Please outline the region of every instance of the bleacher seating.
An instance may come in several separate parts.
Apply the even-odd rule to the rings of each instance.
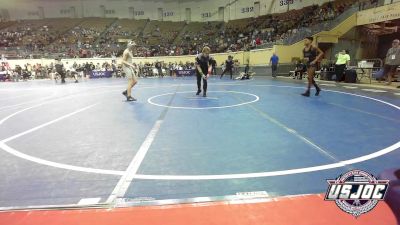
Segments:
[[[134,39],[141,48],[137,56],[194,54],[200,50],[204,44],[211,47],[213,52],[219,52],[245,50],[254,48],[261,43],[279,43],[296,33],[298,29],[311,26],[334,19],[357,0],[338,0],[326,3],[321,6],[316,5],[310,6],[297,10],[293,10],[283,13],[268,15],[263,15],[256,18],[249,18],[234,20],[227,22],[194,22],[186,24],[186,22],[155,21],[111,18],[94,18],[72,19],[68,18],[33,20],[14,22],[0,22],[0,47],[8,47],[1,50],[17,51],[17,54],[29,54],[33,52],[46,54],[51,53],[61,53],[67,57],[80,57],[83,49],[98,55],[103,56],[119,53],[125,48],[125,44],[118,41],[122,39]],[[371,0],[364,0],[371,4]]]

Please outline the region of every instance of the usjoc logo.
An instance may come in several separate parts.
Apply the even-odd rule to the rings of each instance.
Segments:
[[[335,201],[337,206],[345,212],[357,217],[372,210],[378,203],[378,201],[384,200],[389,184],[389,180],[378,180],[372,175],[367,172],[360,170],[352,170],[341,175],[335,180],[327,180],[329,186],[326,193],[325,200],[328,201]]]

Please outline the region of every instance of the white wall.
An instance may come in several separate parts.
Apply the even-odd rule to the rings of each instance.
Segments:
[[[82,14],[86,17],[101,17],[100,5],[104,5],[107,10],[114,10],[116,14],[106,14],[106,17],[132,18],[132,16],[129,11],[129,7],[133,7],[136,12],[144,12],[144,15],[136,15],[135,19],[145,19],[158,20],[158,8],[163,8],[164,13],[167,13],[163,20],[166,21],[182,21],[186,19],[185,9],[190,7],[192,13],[191,17],[192,21],[215,21],[219,19],[218,12],[218,7],[226,7],[224,13],[225,21],[250,17],[254,17],[254,11],[250,10],[254,6],[254,2],[260,2],[260,15],[284,12],[290,9],[295,9],[314,4],[314,0],[294,0],[293,4],[288,5],[281,5],[283,0],[188,0],[182,0],[173,2],[169,2],[145,0],[54,0],[28,0],[8,1],[2,2],[2,8],[8,9],[12,20],[24,19],[38,19],[38,15],[29,15],[29,12],[34,12],[38,10],[38,7],[44,7],[45,18],[72,17],[68,14],[61,14],[59,10],[68,10],[72,6],[76,8],[76,13],[80,18]],[[322,4],[330,0],[322,0],[317,3]]]
[[[72,17],[72,14],[64,13],[66,14],[61,14],[60,10],[69,10],[71,6],[72,7],[75,7],[77,11],[77,15],[79,16],[81,12],[81,7],[79,3],[80,2],[65,2],[59,1],[61,2],[45,2],[47,3],[42,2],[38,2],[37,5],[43,7],[44,9],[44,13],[46,18],[51,18],[68,17]]]

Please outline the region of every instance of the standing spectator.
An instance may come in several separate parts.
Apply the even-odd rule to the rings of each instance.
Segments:
[[[17,65],[15,67],[15,71],[17,74],[16,73],[17,78],[17,82],[20,76],[21,78],[22,73],[22,69],[21,66]]]
[[[277,53],[273,53],[272,57],[270,59],[270,64],[272,71],[272,77],[276,78],[274,77],[276,77],[277,69],[278,69],[279,57],[275,54]]]
[[[211,58],[212,73],[212,74],[216,74],[216,69],[217,63],[215,59],[213,58]]]
[[[387,75],[387,85],[390,85],[392,81],[393,76],[396,74],[397,69],[400,65],[400,46],[399,48],[400,43],[399,39],[395,39],[392,43],[392,48],[389,49],[386,55],[385,65],[384,70],[384,75]]]
[[[113,60],[111,65],[112,71],[114,76],[118,76],[117,75],[118,70],[117,72],[117,66],[115,60]]]
[[[257,46],[262,44],[261,41],[260,37],[257,37],[255,41],[255,43]]]
[[[85,75],[85,76],[89,76],[91,71],[91,67],[89,63],[87,61],[84,67]]]
[[[55,68],[57,73],[60,75],[61,79],[61,83],[65,83],[65,76],[66,78],[65,70],[64,66],[61,60],[62,59],[56,59]]]
[[[344,73],[346,69],[346,67],[348,67],[350,62],[350,58],[349,54],[347,54],[346,50],[342,50],[342,51],[335,55],[335,56],[337,59],[335,66],[336,82],[340,82],[344,80]]]
[[[234,73],[237,74],[239,72],[240,64],[239,60],[235,59],[237,60],[234,60]]]
[[[157,68],[158,74],[158,75],[162,77],[163,79],[163,75],[161,62],[159,62],[157,61],[155,65],[156,70]]]
[[[31,64],[28,63],[26,67],[26,69],[30,78],[32,75],[32,68]]]
[[[172,62],[169,62],[168,66],[169,76],[171,76],[172,78],[173,74],[173,67],[174,67]]]

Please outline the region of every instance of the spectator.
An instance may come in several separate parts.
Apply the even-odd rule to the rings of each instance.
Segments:
[[[306,72],[307,68],[305,64],[300,60],[298,60],[296,66],[293,79],[297,79],[296,78],[301,80],[303,78],[303,74]]]
[[[343,50],[341,51],[334,56],[338,59],[336,60],[335,66],[336,82],[340,82],[344,80],[344,74],[347,66],[348,68],[350,61],[350,56],[351,55],[347,54],[346,50]]]
[[[279,58],[276,54],[275,52],[274,52],[270,59],[270,64],[272,71],[272,77],[274,77],[275,79],[277,71],[279,62]]]
[[[400,41],[399,39],[395,39],[392,43],[392,47],[387,51],[384,70],[384,75],[387,76],[387,85],[390,85],[392,81],[392,79],[395,75],[397,71],[397,69],[400,65]]]

